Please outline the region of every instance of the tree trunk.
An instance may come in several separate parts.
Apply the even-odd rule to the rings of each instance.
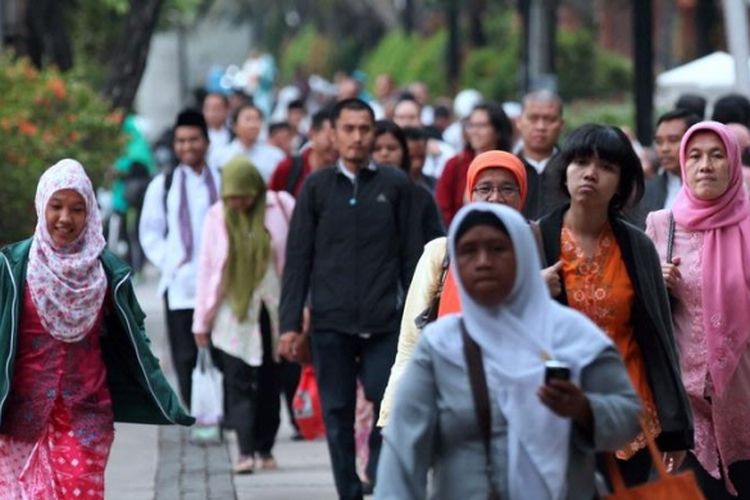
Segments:
[[[634,0],[632,7],[633,32],[634,40],[634,67],[639,69],[635,72],[634,84],[636,116],[636,135],[641,144],[647,145],[651,144],[653,136],[653,102],[654,80],[653,53],[653,12],[651,0]]]
[[[460,12],[456,0],[446,0],[445,5],[445,14],[448,25],[448,42],[446,54],[447,60],[447,70],[449,83],[449,87],[452,93],[457,93],[460,73],[460,41],[459,18]]]
[[[104,91],[105,96],[109,99],[113,107],[129,111],[131,110],[145,68],[151,40],[157,24],[164,0],[131,0],[129,10],[124,20],[124,27],[120,40],[117,44],[112,61],[110,76]]]
[[[414,19],[414,0],[405,0],[402,18],[403,29],[406,34],[411,34],[414,29],[415,24]]]
[[[61,0],[29,0],[26,6],[25,19],[27,40],[25,45],[27,50],[25,54],[29,56],[36,67],[40,68],[46,63],[53,64],[63,71],[70,69],[73,64],[73,53],[69,37],[65,29],[64,14],[68,2]]]
[[[486,11],[486,4],[485,0],[471,0],[469,4],[468,14],[469,18],[469,32],[471,45],[475,47],[482,47],[487,45],[487,39],[482,22]]]
[[[715,50],[714,37],[714,31],[718,22],[716,5],[714,0],[698,0],[697,5],[695,21],[696,27],[696,37],[697,41],[696,46],[697,56],[699,57],[710,54]]]

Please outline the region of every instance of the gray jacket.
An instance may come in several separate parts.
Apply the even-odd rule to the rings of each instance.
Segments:
[[[450,363],[437,353],[423,336],[402,379],[388,425],[384,430],[375,497],[382,500],[431,499],[487,500],[489,480],[485,471],[485,451],[477,421],[467,372],[456,364]],[[581,372],[581,387],[588,396],[594,417],[593,441],[574,425],[571,434],[567,475],[567,499],[589,500],[594,497],[595,452],[616,450],[633,438],[639,430],[640,405],[618,353],[613,346],[603,352]],[[490,397],[492,420],[492,479],[502,498],[508,498],[508,476],[515,472],[508,470],[507,423],[497,404]],[[427,479],[430,468],[433,472],[429,489]]]

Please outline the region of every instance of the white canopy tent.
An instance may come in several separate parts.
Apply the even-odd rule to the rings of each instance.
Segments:
[[[731,92],[737,92],[735,85],[735,67],[733,58],[729,53],[718,51],[662,73],[656,78],[656,106],[661,107],[671,107],[680,95],[684,93],[691,93],[704,96],[712,104],[716,98]]]

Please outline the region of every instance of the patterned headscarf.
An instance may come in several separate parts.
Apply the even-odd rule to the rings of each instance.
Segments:
[[[32,299],[44,327],[54,338],[66,342],[75,342],[84,338],[94,325],[103,302],[107,288],[107,280],[99,258],[106,245],[103,235],[102,224],[91,181],[80,163],[71,159],[64,159],[47,170],[40,178],[35,199],[35,204],[38,220],[31,247],[28,266],[27,279]],[[86,221],[84,229],[74,242],[59,248],[55,245],[47,228],[45,211],[51,197],[57,192],[66,189],[77,191],[86,203]]]

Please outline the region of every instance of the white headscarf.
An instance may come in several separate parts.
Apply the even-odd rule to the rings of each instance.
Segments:
[[[491,399],[495,399],[508,423],[508,478],[510,499],[560,499],[566,496],[566,479],[569,450],[571,420],[557,416],[538,399],[537,390],[543,384],[545,360],[550,359],[567,362],[571,367],[571,381],[579,383],[581,370],[612,344],[595,325],[581,314],[558,304],[551,298],[540,273],[538,251],[529,225],[517,211],[499,204],[473,203],[462,208],[454,218],[449,230],[449,249],[463,309],[461,315],[447,316],[424,333],[427,339],[446,360],[465,366],[458,319],[463,318],[468,334],[480,345]],[[492,213],[503,223],[513,244],[516,262],[516,278],[511,292],[501,305],[491,308],[479,304],[466,292],[458,271],[456,255],[456,235],[466,216],[475,211]]]
[[[27,274],[27,281],[33,301],[44,327],[54,338],[66,342],[73,342],[83,339],[94,325],[103,302],[107,288],[107,280],[99,258],[106,245],[102,232],[102,223],[91,182],[81,164],[71,159],[64,159],[48,169],[40,178],[35,199],[35,204],[38,220],[30,251]],[[48,203],[53,194],[64,189],[76,190],[84,199],[86,207],[86,223],[81,235],[72,243],[61,248],[56,247],[47,228],[45,212]]]

